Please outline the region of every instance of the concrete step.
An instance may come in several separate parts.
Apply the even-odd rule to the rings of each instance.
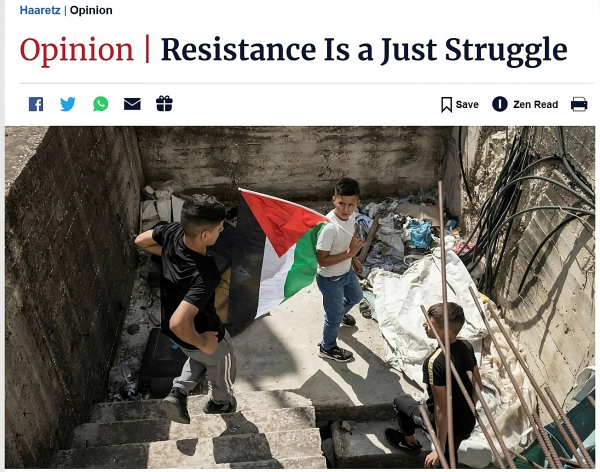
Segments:
[[[284,467],[284,462],[292,468],[304,464],[315,465],[316,458],[321,456],[321,441],[318,429],[305,429],[303,430],[219,436],[220,437],[162,441],[158,442],[112,446],[107,446],[59,451],[55,456],[52,468],[212,468],[219,466],[226,468],[237,468],[240,463],[255,463],[266,460],[265,466],[276,468]],[[246,464],[240,468],[252,468]]]
[[[92,408],[90,423],[111,423],[119,421],[126,421],[165,418],[164,414],[158,407],[158,403],[162,400],[146,400],[135,402],[109,403],[95,404]],[[311,406],[310,400],[295,393],[286,391],[242,391],[235,394],[237,402],[237,411],[260,410]],[[205,395],[196,395],[188,397],[188,411],[191,416],[203,415],[202,407],[209,398]]]
[[[351,405],[336,401],[326,400],[328,401],[318,400],[313,403],[316,414],[317,427],[321,428],[325,428],[333,421],[341,419],[359,422],[367,422],[377,420],[392,420],[396,418],[396,414],[391,402],[381,404],[365,405]]]
[[[423,468],[425,458],[432,448],[431,443],[421,431],[417,430],[416,436],[423,446],[422,450],[417,452],[400,450],[391,445],[385,437],[384,432],[386,428],[396,428],[394,420],[382,421],[358,422],[350,421],[350,432],[341,427],[341,421],[333,422],[331,429],[334,448],[335,468]]]
[[[167,419],[160,419],[125,421],[121,421],[113,423],[89,423],[78,426],[75,430],[75,437],[71,449],[138,443],[197,438],[209,438],[236,434],[261,433],[315,428],[315,413],[313,407],[296,407],[273,410],[256,410],[239,412],[220,415],[203,415],[191,417],[191,424],[187,425],[171,422]]]

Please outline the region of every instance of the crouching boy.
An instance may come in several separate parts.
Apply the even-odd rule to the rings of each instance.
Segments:
[[[446,390],[446,372],[445,357],[439,345],[435,352],[427,358],[423,366],[423,381],[427,386],[428,398],[426,402],[431,422],[435,430],[446,459],[449,463],[447,424],[448,418]],[[483,389],[473,347],[466,341],[456,339],[465,321],[463,309],[459,304],[448,302],[450,351],[451,359],[466,389],[474,403],[476,402],[475,390],[467,374],[470,371],[482,391]],[[394,405],[398,418],[398,429],[387,428],[384,433],[388,441],[396,447],[415,451],[422,447],[415,437],[415,428],[425,428],[419,409],[420,404],[409,395],[402,395],[394,399]],[[452,377],[452,405],[455,458],[462,441],[468,438],[474,429],[476,421],[454,377]],[[444,340],[444,318],[443,303],[437,303],[427,311],[432,324],[426,321],[423,325],[428,338],[436,340],[435,332]],[[425,459],[425,468],[438,467],[439,459],[437,451],[433,450]]]

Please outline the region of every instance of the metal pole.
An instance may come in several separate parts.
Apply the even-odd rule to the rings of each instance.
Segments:
[[[551,406],[548,400],[544,394],[533,376],[524,359],[512,341],[496,314],[491,311],[491,314],[508,344],[524,371],[528,377],[538,396],[542,401],[545,407],[548,411],[552,419],[557,426],[561,434],[565,439],[567,445],[581,468],[589,468],[589,466],[581,460],[580,454],[567,433],[559,421],[558,417]]]
[[[542,449],[552,468],[562,468],[557,455],[552,446],[548,447],[550,441],[544,428],[536,422],[524,399],[523,394],[516,381],[508,365],[507,361],[498,344],[498,342],[492,334],[491,328],[479,303],[478,298],[471,287],[468,287],[492,340],[498,352],[499,357],[512,384],[531,425],[534,433]]]
[[[540,418],[536,411],[531,410],[531,414],[534,419],[535,424],[540,432],[545,443],[553,458],[560,464],[558,456],[556,452]],[[562,469],[562,464],[561,467]]]
[[[505,457],[508,463],[510,468],[517,468],[513,461],[509,450],[505,443],[501,434],[497,427],[495,420],[491,412],[484,399],[483,395],[476,382],[473,381],[472,374],[469,372],[467,372],[477,396],[488,419],[488,421],[499,443]]]
[[[419,406],[419,411],[421,415],[424,422],[426,428],[431,437],[434,447],[438,453],[439,460],[443,468],[448,469],[449,467],[445,457],[442,451],[440,444],[431,424],[429,420],[428,413],[424,406]]]
[[[545,389],[550,399],[563,421],[567,429],[577,444],[578,448],[584,456],[587,463],[591,468],[595,468],[595,465],[592,459],[575,430],[572,424],[562,409],[560,405],[554,395],[547,386]]]
[[[564,463],[572,466],[575,467],[579,468],[579,464],[576,462],[569,459],[563,458],[564,457],[559,457],[559,460]]]
[[[519,459],[529,464],[534,466],[536,468],[540,469],[544,469],[544,467],[519,454],[511,450],[510,453]]]
[[[439,213],[440,235],[441,263],[442,287],[442,291],[444,318],[444,342],[448,355],[445,355],[446,383],[447,419],[447,431],[448,450],[451,468],[456,468],[456,462],[454,444],[452,401],[452,378],[450,364],[451,351],[449,337],[449,318],[447,300],[446,269],[444,235],[444,215],[443,192],[442,181],[438,181],[438,199]]]
[[[492,452],[500,467],[504,469],[505,467],[501,457],[496,448],[482,420],[478,414],[476,408],[463,383],[453,363],[451,363],[452,373],[464,396],[470,408],[481,428],[490,446]],[[501,437],[496,434],[498,441],[511,468],[516,468]],[[445,355],[446,352],[440,337],[434,329],[437,341]],[[428,323],[431,324],[430,319],[423,305],[421,305],[422,311]],[[470,376],[470,378],[473,388],[477,387]],[[481,403],[484,404],[483,398],[479,397]]]

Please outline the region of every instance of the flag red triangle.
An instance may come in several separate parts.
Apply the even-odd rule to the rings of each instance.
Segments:
[[[310,229],[319,223],[328,221],[325,217],[305,207],[280,199],[252,192],[241,190],[242,195],[278,256],[279,258],[284,254]]]

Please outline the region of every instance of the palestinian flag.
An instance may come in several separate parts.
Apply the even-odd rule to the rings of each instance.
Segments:
[[[316,246],[318,236],[323,227],[329,220],[319,213],[294,203],[266,195],[241,189],[241,195],[236,230],[236,243],[233,249],[233,257],[228,316],[228,324],[236,324],[249,322],[265,314],[313,282],[317,269]]]

